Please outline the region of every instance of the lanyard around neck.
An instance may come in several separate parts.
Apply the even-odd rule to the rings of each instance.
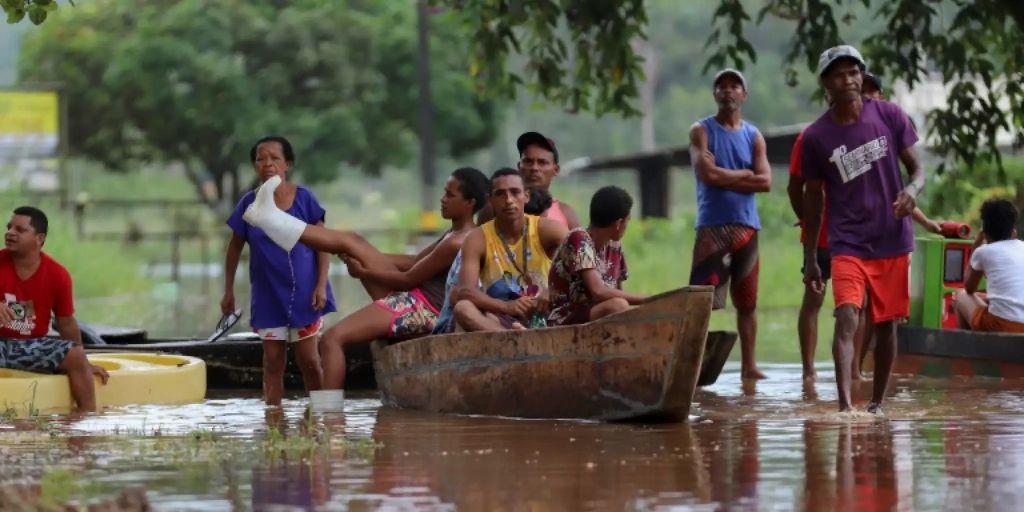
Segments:
[[[523,262],[522,268],[517,264],[515,255],[500,229],[495,224],[495,230],[505,249],[508,259],[519,273],[521,278],[528,284],[531,279],[524,269],[528,268],[528,258],[529,254],[527,250],[528,240],[527,238],[529,219],[524,217],[524,223],[520,243],[522,244]]]

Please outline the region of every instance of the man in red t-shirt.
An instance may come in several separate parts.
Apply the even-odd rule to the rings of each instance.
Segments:
[[[72,394],[79,411],[94,411],[96,406],[93,376],[94,372],[105,384],[109,375],[103,368],[89,364],[82,346],[80,329],[74,316],[71,278],[64,267],[41,251],[46,238],[48,222],[45,214],[37,208],[24,206],[15,209],[6,229],[4,250],[0,250],[0,293],[3,299],[0,303],[0,368],[50,373],[59,372],[67,374]],[[51,312],[55,317],[59,339],[46,337],[50,326]]]
[[[824,300],[824,287],[819,291],[806,284],[798,319],[798,333],[803,371],[803,378],[814,379],[816,375],[814,364],[817,339],[818,316]],[[791,154],[789,170],[790,178],[787,189],[792,209],[800,221],[801,233],[801,245],[805,243],[806,235],[802,215],[804,182],[800,168],[803,131],[796,138]],[[822,282],[826,284],[831,276],[831,258],[828,248],[827,232],[823,219],[817,244],[818,249],[816,258],[821,272]]]

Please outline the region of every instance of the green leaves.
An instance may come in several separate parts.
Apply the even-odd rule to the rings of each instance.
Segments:
[[[491,0],[434,0],[433,4],[444,6],[456,15],[471,37],[473,54],[469,71],[475,79],[478,90],[497,96],[512,97],[523,87],[571,112],[586,110],[599,114],[616,113],[629,116],[640,114],[634,105],[638,90],[638,81],[643,78],[642,61],[631,43],[645,38],[646,14],[642,0],[538,0],[530,2],[498,2]]]
[[[298,156],[295,170],[305,182],[335,178],[343,164],[373,173],[387,166],[405,166],[416,157],[418,91],[415,86],[416,10],[407,2],[342,2],[311,0],[289,2],[282,8],[278,0],[173,0],[135,3],[118,0],[92,0],[84,7],[71,9],[29,34],[24,41],[19,65],[22,82],[61,82],[68,96],[71,152],[94,159],[114,169],[131,170],[139,161],[179,161],[198,187],[211,178],[219,198],[229,201],[254,178],[247,156],[250,144],[263,134],[278,133],[290,138]],[[442,13],[431,17],[432,90],[436,107],[435,126],[440,151],[462,154],[490,143],[496,130],[499,109],[473,92],[473,80],[466,74],[468,46],[452,16]]]
[[[929,112],[929,139],[938,153],[972,166],[979,162],[993,162],[1001,166],[999,137],[1008,133],[1017,144],[1024,143],[1024,95],[1020,83],[1024,75],[1024,8],[1018,0],[990,0],[938,2],[931,0],[861,0],[860,7],[844,0],[767,0],[757,18],[757,25],[768,16],[795,22],[793,43],[786,59],[785,77],[788,84],[797,85],[799,60],[804,60],[803,68],[813,74],[819,53],[835,44],[850,43],[842,34],[861,18],[870,15],[880,28],[859,45],[872,71],[884,76],[889,83],[901,81],[913,88],[938,75],[948,91],[947,105]],[[740,67],[744,60],[754,61],[756,51],[743,36],[749,19],[740,0],[719,0],[713,19],[715,29],[707,44],[712,53],[707,57],[704,70],[731,64]]]
[[[58,6],[57,0],[0,0],[0,5],[6,15],[7,23],[11,24],[19,22],[24,19],[27,14],[30,21],[36,25],[40,25],[46,20],[48,13],[56,10]]]

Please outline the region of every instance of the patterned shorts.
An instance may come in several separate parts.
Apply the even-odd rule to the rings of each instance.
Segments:
[[[738,311],[745,312],[753,311],[756,307],[757,301],[759,263],[757,230],[744,225],[722,225],[698,229],[693,252],[693,263],[690,279],[690,285],[711,285],[715,287],[713,309],[724,309],[726,288],[730,289],[733,305]]]
[[[398,339],[426,335],[431,333],[438,318],[438,311],[426,298],[419,288],[404,292],[394,292],[381,299],[374,301],[376,305],[389,312],[392,316],[391,324],[389,330],[389,338]]]
[[[321,332],[323,324],[323,319],[319,318],[313,323],[304,327],[300,328],[278,327],[257,329],[257,333],[261,340],[268,341],[276,340],[279,341],[284,341],[288,343],[294,343],[319,334]]]
[[[58,368],[74,345],[73,341],[42,337],[27,339],[0,339],[0,368],[47,373],[54,373]]]

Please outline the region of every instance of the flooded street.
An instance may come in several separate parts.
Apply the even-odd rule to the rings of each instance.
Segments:
[[[373,396],[349,397],[344,415],[305,417],[305,399],[287,400],[282,413],[267,412],[258,398],[219,397],[215,391],[204,404],[123,408],[75,421],[5,420],[0,427],[0,480],[57,499],[95,500],[113,495],[127,486],[142,485],[156,509],[167,510],[571,510],[996,510],[1013,508],[1024,496],[1024,383],[992,380],[899,379],[894,382],[884,416],[836,413],[830,366],[820,365],[818,384],[804,385],[798,365],[767,365],[769,380],[742,386],[732,362],[717,384],[700,391],[688,424],[640,425],[444,416],[383,408]],[[854,399],[862,407],[870,384],[863,384]]]

